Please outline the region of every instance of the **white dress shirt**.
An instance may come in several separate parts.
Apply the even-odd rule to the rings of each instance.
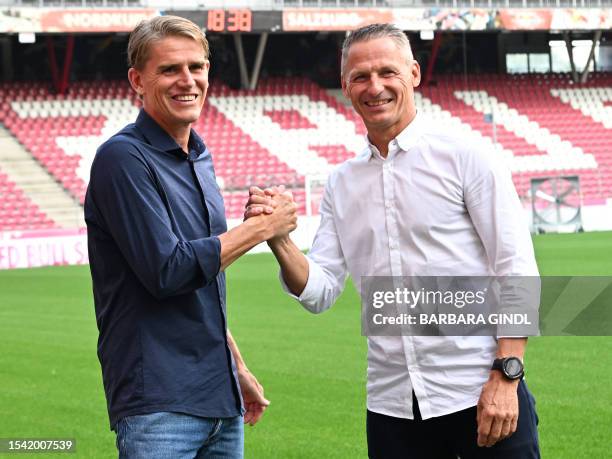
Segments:
[[[321,223],[308,256],[309,274],[307,285],[298,299],[303,306],[312,312],[322,312],[331,306],[343,290],[349,272],[359,292],[361,276],[437,276],[538,275],[530,235],[523,218],[523,210],[508,172],[495,154],[449,130],[434,124],[419,114],[390,144],[386,160],[372,144],[360,155],[343,163],[330,175],[320,209]],[[401,418],[413,419],[412,390],[416,394],[423,419],[444,415],[476,405],[483,385],[487,379],[497,346],[495,338],[486,336],[370,336],[368,340],[367,405],[370,411]]]

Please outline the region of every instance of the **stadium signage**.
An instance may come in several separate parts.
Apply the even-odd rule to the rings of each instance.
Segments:
[[[59,33],[82,32],[130,32],[141,20],[160,15],[160,11],[153,9],[52,9],[21,8],[0,11],[0,33],[13,32],[52,32]]]
[[[27,268],[60,265],[79,265],[88,263],[87,242],[86,234],[78,230],[56,234],[49,234],[43,231],[39,235],[35,232],[20,238],[0,240],[0,269]]]
[[[41,19],[41,25],[44,30],[49,30],[58,29],[62,31],[73,32],[94,31],[99,32],[122,31],[130,31],[141,21],[159,15],[156,10],[66,10],[64,11],[55,11],[44,15]]]
[[[455,9],[399,8],[397,9],[287,9],[282,12],[283,31],[345,31],[376,22],[389,22],[394,23],[404,30],[441,30],[445,31],[486,30],[605,30],[612,28],[612,9],[526,9]]]
[[[608,30],[612,28],[612,8],[502,9],[461,9],[429,8],[317,9],[313,8],[287,9],[281,11],[255,11],[243,9],[175,10],[166,12],[189,18],[207,31],[225,33],[268,31],[272,32],[347,31],[374,22],[393,22],[404,30],[418,31],[425,30],[456,31],[503,30]],[[61,33],[106,32],[129,32],[140,20],[167,13],[157,9],[70,9],[8,8],[0,11],[0,33],[43,32]]]
[[[511,9],[499,11],[499,20],[502,28],[510,30],[550,30],[553,15],[553,11],[549,9],[531,10]]]
[[[393,17],[392,10],[372,9],[324,9],[320,10],[298,9],[283,10],[283,30],[288,31],[316,31],[351,30],[370,23],[381,22],[393,22]]]

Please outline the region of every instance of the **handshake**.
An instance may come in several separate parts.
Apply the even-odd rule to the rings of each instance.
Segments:
[[[282,185],[267,188],[264,190],[254,186],[249,189],[249,198],[245,206],[244,221],[251,220],[258,220],[259,225],[263,232],[262,235],[263,239],[271,243],[287,239],[290,232],[296,229],[297,225],[297,206],[293,199],[293,194]]]

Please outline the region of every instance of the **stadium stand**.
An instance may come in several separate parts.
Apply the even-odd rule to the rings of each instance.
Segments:
[[[519,195],[526,198],[531,177],[558,175],[579,175],[585,204],[603,203],[612,193],[612,74],[593,74],[588,83],[574,86],[566,75],[470,75],[467,83],[462,76],[441,76],[435,84],[420,88],[416,98],[419,109],[434,119],[462,130],[468,141],[484,141],[510,164]],[[309,80],[288,77],[263,80],[256,91],[238,91],[213,81],[203,114],[195,126],[213,153],[219,182],[224,194],[228,217],[241,217],[249,185],[287,184],[292,187],[302,215],[305,211],[305,175],[326,175],[333,166],[355,155],[363,148],[365,128],[352,109]],[[91,161],[99,143],[136,117],[139,103],[125,82],[106,81],[73,83],[65,97],[53,95],[43,85],[16,83],[0,85],[0,121],[47,171],[79,202],[83,202]],[[40,215],[32,224],[53,226],[53,222]],[[33,213],[31,205],[22,207]],[[490,118],[495,120],[495,131]]]
[[[0,201],[0,231],[11,231],[27,229],[40,229],[55,228],[55,223],[43,212],[17,187],[15,183],[10,180],[7,175],[0,171],[0,195],[2,198]]]
[[[588,83],[577,87],[567,78],[561,78],[557,75],[507,76],[472,76],[466,88],[461,78],[448,78],[440,81],[437,87],[422,90],[433,102],[437,102],[487,137],[492,137],[492,125],[484,121],[484,113],[494,113],[496,122],[497,142],[513,154],[512,167],[515,185],[520,196],[526,196],[529,186],[529,180],[534,177],[556,175],[576,175],[580,177],[584,204],[597,204],[612,196],[612,149],[612,112],[609,102],[612,98],[612,79],[610,74],[594,74]]]

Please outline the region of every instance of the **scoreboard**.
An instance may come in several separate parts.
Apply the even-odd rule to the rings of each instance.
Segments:
[[[251,9],[231,9],[227,10],[219,9],[214,10],[208,10],[207,15],[206,30],[213,32],[251,32],[253,29],[253,21]]]
[[[173,13],[188,18],[208,32],[222,33],[279,32],[282,30],[282,11],[254,11],[247,8],[234,8],[232,9],[213,9],[205,11],[182,11]]]

